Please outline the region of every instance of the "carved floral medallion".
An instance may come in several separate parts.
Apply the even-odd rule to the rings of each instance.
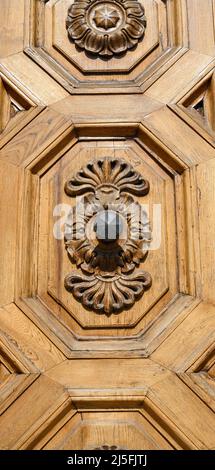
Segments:
[[[137,45],[138,41],[143,37],[146,26],[146,21],[144,8],[141,3],[136,0],[82,0],[75,0],[68,10],[68,16],[66,22],[69,37],[74,41],[76,45],[88,52],[102,56],[111,56],[125,52]]]
[[[117,313],[123,309],[131,307],[134,303],[151,285],[151,278],[150,274],[138,268],[146,257],[151,239],[151,233],[147,213],[131,195],[143,196],[149,192],[149,183],[125,161],[106,157],[89,163],[76,174],[73,178],[66,182],[65,190],[68,195],[73,197],[83,195],[69,213],[65,229],[65,245],[71,262],[75,264],[78,269],[67,275],[65,279],[65,287],[87,308],[106,314]]]

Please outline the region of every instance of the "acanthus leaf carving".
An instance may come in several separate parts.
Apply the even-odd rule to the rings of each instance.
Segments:
[[[100,277],[95,275],[88,276],[75,272],[69,275],[65,279],[65,285],[68,290],[72,292],[75,298],[80,301],[86,308],[93,309],[99,312],[103,312],[108,315],[119,312],[124,308],[130,308],[145,290],[151,286],[151,276],[145,271],[140,270],[135,273],[125,275],[121,274],[105,279],[105,275]]]
[[[101,159],[94,162],[90,162],[75,175],[75,177],[68,181],[65,186],[65,190],[68,195],[73,196],[79,195],[88,192],[94,192],[99,189],[99,185],[103,184],[103,192],[104,190],[104,184],[113,185],[122,192],[126,192],[134,195],[143,196],[149,192],[149,183],[125,161],[108,158],[106,159]]]
[[[81,199],[81,207],[75,206],[68,216],[65,231],[65,247],[72,262],[76,264],[80,271],[75,271],[65,277],[65,286],[85,307],[108,315],[119,312],[124,308],[130,308],[151,284],[151,278],[150,274],[142,270],[137,269],[147,256],[151,237],[151,232],[148,217],[146,212],[137,201],[132,198],[131,194],[143,196],[149,192],[149,183],[129,164],[122,160],[107,157],[90,162],[65,184],[65,192],[72,197],[85,194]]]

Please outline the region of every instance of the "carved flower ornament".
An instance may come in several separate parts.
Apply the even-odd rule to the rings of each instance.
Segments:
[[[83,168],[70,180],[65,184],[65,190],[68,195],[73,197],[85,194],[81,199],[81,203],[72,208],[68,216],[65,228],[65,246],[70,259],[79,268],[67,275],[65,279],[65,287],[87,308],[106,314],[117,313],[124,308],[130,308],[151,284],[151,274],[137,268],[147,255],[147,249],[151,240],[151,233],[147,214],[140,205],[130,194],[142,196],[149,192],[149,183],[125,161],[105,157],[105,158],[90,162]]]
[[[138,41],[143,37],[146,26],[146,21],[144,8],[141,3],[136,0],[74,0],[68,11],[68,16],[66,21],[66,25],[69,37],[74,41],[77,46],[91,53],[103,56],[111,56],[125,52],[137,45]]]

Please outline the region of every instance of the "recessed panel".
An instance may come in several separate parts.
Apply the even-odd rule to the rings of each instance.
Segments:
[[[171,177],[154,162],[149,155],[134,142],[100,142],[92,141],[77,144],[58,161],[42,179],[41,184],[40,232],[41,236],[39,244],[39,296],[55,314],[62,321],[75,333],[87,335],[131,335],[136,331],[140,331],[177,292],[177,281],[174,200],[174,183]],[[95,229],[97,211],[102,215],[104,211],[101,207],[101,196],[103,204],[110,201],[111,214],[118,214],[122,220],[122,230],[126,231],[127,218],[125,219],[122,207],[124,202],[144,213],[143,223],[145,232],[144,242],[129,237],[122,231],[120,240],[102,241],[97,239]],[[83,182],[87,184],[94,177],[96,193],[86,190],[87,210],[92,212],[81,229],[86,230],[80,246],[79,240],[71,244],[69,234],[65,234],[65,228],[71,228],[71,208],[77,207],[76,219],[73,225],[78,223],[78,213],[83,209],[79,206],[81,196],[71,197],[67,187],[68,183],[76,174],[80,180],[80,172],[91,162],[97,163],[94,175],[89,174],[89,178],[83,175]],[[108,184],[110,176],[108,172],[104,176],[98,164],[109,159],[113,162],[123,162],[118,176],[112,181],[121,181],[122,191],[121,197],[117,192],[119,187],[113,185],[114,193]],[[139,196],[138,189],[133,182],[136,178],[144,188],[143,183],[149,186]],[[132,174],[126,178],[131,185],[126,188],[126,180],[120,177],[121,173],[128,171]],[[69,289],[65,281],[69,278],[76,282],[74,289]],[[169,263],[175,267],[175,273],[169,274]],[[132,188],[134,195],[125,192]],[[99,170],[101,182],[97,180]],[[105,230],[101,222],[100,231]],[[137,227],[135,218],[134,232]],[[110,278],[114,270],[114,279]],[[106,186],[102,179],[106,178]]]

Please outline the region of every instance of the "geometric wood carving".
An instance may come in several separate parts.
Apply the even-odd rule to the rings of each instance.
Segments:
[[[123,325],[122,336],[131,336],[136,335],[143,330],[159,316],[161,311],[175,298],[179,292],[177,282],[177,255],[175,241],[175,232],[173,228],[171,238],[167,238],[166,231],[168,226],[175,227],[174,189],[173,178],[145,152],[140,142],[144,142],[144,136],[139,134],[139,143],[127,138],[122,142],[111,138],[111,147],[107,137],[107,133],[111,136],[114,132],[118,132],[118,128],[111,124],[105,129],[101,124],[93,126],[94,138],[95,142],[89,142],[91,129],[85,131],[89,137],[85,143],[79,136],[80,141],[71,141],[69,135],[62,157],[53,164],[51,154],[50,157],[40,154],[42,158],[32,170],[35,184],[38,180],[37,171],[43,172],[40,181],[40,203],[37,207],[36,226],[32,220],[32,232],[38,241],[34,248],[38,250],[38,263],[36,267],[38,274],[34,279],[39,281],[35,288],[36,298],[31,296],[26,289],[26,283],[19,282],[24,303],[34,303],[34,308],[45,319],[43,308],[47,313],[51,310],[57,323],[62,320],[67,326],[69,335],[74,333],[84,336],[88,340],[90,335],[109,336],[114,337],[116,328]],[[100,315],[98,310],[94,315],[68,291],[64,287],[65,276],[71,272],[77,270],[77,266],[67,254],[65,248],[64,236],[66,219],[63,214],[68,218],[68,213],[75,204],[75,198],[68,195],[65,191],[65,182],[89,162],[93,160],[100,160],[107,155],[118,161],[124,160],[150,182],[150,192],[142,196],[134,197],[134,200],[140,202],[147,214],[147,221],[153,222],[153,203],[162,205],[161,218],[162,232],[157,241],[158,249],[149,251],[148,256],[144,260],[144,270],[150,273],[157,272],[157,266],[160,265],[159,276],[154,277],[151,288],[128,309],[122,309],[120,315]],[[23,263],[22,267],[25,280],[29,270],[29,259],[24,256],[31,249],[29,245],[30,241],[26,239],[23,232],[23,242],[21,247]],[[23,214],[24,219],[30,214],[33,202],[30,197],[24,203],[25,208]],[[45,114],[48,122],[52,115],[47,111],[38,120],[37,126],[32,126],[32,130],[40,126],[40,120],[44,123],[44,135],[46,134],[45,125]],[[55,224],[61,227],[61,213],[63,209],[62,229],[59,239],[52,235]],[[181,202],[181,210],[177,215],[181,217],[183,210],[183,196],[176,186],[176,191]],[[76,126],[74,132],[78,137],[82,127]],[[58,136],[53,142],[53,155],[59,148],[54,146]],[[105,131],[106,138],[102,140],[102,148],[99,141]],[[42,169],[44,162],[47,168],[44,174]],[[119,130],[127,135],[126,127]],[[156,243],[155,235],[151,243]],[[52,125],[57,121],[56,115]],[[171,276],[167,275],[171,269]],[[178,181],[182,178],[178,175]],[[143,247],[148,250],[149,246]],[[43,139],[41,135],[41,144]],[[64,213],[64,204],[66,209]]]
[[[68,0],[60,0],[56,2],[36,2],[35,9],[35,15],[32,15],[31,24],[35,32],[25,47],[25,51],[32,59],[48,68],[52,76],[53,72],[58,81],[59,75],[64,78],[61,84],[72,91],[75,87],[85,88],[97,80],[97,90],[101,92],[106,81],[108,87],[119,87],[122,83],[134,87],[138,91],[146,67],[156,59],[166,62],[177,51],[168,48],[167,30],[172,34],[175,26],[166,24],[171,21],[172,13],[168,8],[168,19],[166,12],[166,7],[162,0],[133,0],[129,3],[121,0],[106,1],[72,2]],[[107,7],[107,13],[113,15],[114,26],[109,27],[111,20],[102,20]],[[97,10],[98,14],[94,15]]]

